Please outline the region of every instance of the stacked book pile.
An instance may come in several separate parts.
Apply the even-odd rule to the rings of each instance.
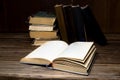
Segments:
[[[40,11],[34,15],[29,17],[29,25],[30,23],[29,28],[29,32],[30,38],[33,38],[34,39],[33,44],[33,45],[38,46],[42,44],[47,41],[58,39],[57,32],[56,28],[55,30],[56,24],[55,25],[56,18],[54,14],[42,11]]]
[[[107,43],[107,41],[103,33],[102,34],[102,30],[100,28],[99,24],[98,24],[96,19],[95,18],[95,17],[92,12],[89,6],[87,5],[86,5],[82,7],[78,5],[69,5],[57,4],[55,5],[55,9],[56,17],[58,22],[59,32],[61,36],[61,38],[62,40],[68,42],[66,43],[71,43],[77,41],[94,41],[94,42],[99,44],[102,45],[106,45]]]

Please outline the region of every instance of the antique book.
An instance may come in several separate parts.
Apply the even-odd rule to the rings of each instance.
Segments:
[[[43,11],[39,11],[39,12],[33,15],[34,16],[29,16],[29,24],[40,24],[53,25],[55,21],[56,18],[54,14],[45,12]]]
[[[72,11],[71,9],[73,16],[73,20],[75,28],[77,35],[76,33],[77,37],[77,40],[80,41],[87,41],[87,36],[85,28],[85,25],[82,13],[82,11],[79,5],[75,5],[73,6],[72,7]]]
[[[57,33],[57,31],[55,30],[53,31],[31,31],[29,32],[30,38],[42,38],[46,39],[53,38],[58,38]]]
[[[60,31],[61,37],[61,39],[69,43],[71,43],[75,41],[87,41],[87,37],[85,27],[84,21],[82,13],[82,11],[79,5],[73,5],[75,6],[69,5],[56,5],[55,8],[56,13],[56,17],[58,21],[59,26],[58,24],[58,26]]]
[[[64,71],[74,73],[88,75],[90,70],[91,65],[93,61],[95,54],[96,48],[94,44],[94,42],[74,42],[68,45],[65,41],[57,40],[52,40],[54,41],[50,41],[46,42],[39,47],[37,48],[27,55],[20,60],[21,63],[29,64],[44,65],[48,66],[48,68],[51,64],[52,69]]]
[[[63,13],[66,25],[66,29],[69,42],[70,43],[75,42],[73,41],[77,41],[77,33],[75,28],[76,26],[75,27],[74,22],[73,18],[74,20],[72,12],[72,6],[70,5],[63,5]]]
[[[55,10],[56,16],[58,23],[59,32],[62,40],[68,42],[66,43],[70,43],[68,37],[68,33],[67,32],[69,31],[67,31],[65,17],[63,11],[63,5],[56,5],[54,6]]]
[[[44,38],[35,38],[33,41],[32,45],[35,46],[40,46],[44,43],[48,41],[57,40],[59,40],[59,38],[46,38],[48,39]]]
[[[100,27],[100,26],[97,21],[95,17],[92,12],[91,8],[87,5],[83,6],[85,7],[81,7],[84,20],[85,24],[86,33],[89,41],[90,41],[90,39],[97,43],[101,45],[106,45],[107,44],[107,40],[105,36]]]

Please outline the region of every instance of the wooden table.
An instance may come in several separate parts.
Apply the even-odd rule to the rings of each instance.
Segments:
[[[69,73],[55,70],[51,70],[45,67],[33,65],[28,65],[19,63],[19,60],[37,47],[31,45],[31,40],[29,37],[28,33],[0,33],[0,80],[37,80],[42,79],[47,80],[45,79],[52,80],[52,79],[59,80],[77,80],[75,79],[80,80],[120,80],[120,35],[118,34],[108,34],[106,35],[109,40],[108,41],[109,44],[106,46],[101,46],[96,44],[97,49],[97,53],[95,61],[93,65],[90,73],[89,76],[85,76],[76,74]]]

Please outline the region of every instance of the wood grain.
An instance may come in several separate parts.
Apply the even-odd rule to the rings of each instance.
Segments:
[[[31,41],[32,42],[28,35],[28,33],[18,33],[14,34],[12,33],[4,34],[0,33],[0,80],[41,80],[39,79],[48,80],[53,80],[51,79],[58,80],[119,80],[120,78],[120,38],[117,36],[120,36],[119,34],[112,34],[111,36],[108,34],[106,34],[106,36],[108,40],[108,45],[104,46],[99,46],[101,45],[96,44],[97,49],[97,53],[94,64],[93,65],[90,73],[89,76],[85,76],[76,74],[69,73],[55,70],[52,70],[42,66],[31,65],[21,64],[19,61],[19,60],[37,47],[31,45]]]

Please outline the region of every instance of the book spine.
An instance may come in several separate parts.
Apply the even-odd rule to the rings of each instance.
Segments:
[[[63,6],[61,5],[55,5],[56,19],[57,17],[58,25],[59,29],[61,38],[62,40],[67,42],[68,44],[69,42],[67,33],[65,20],[63,12]]]
[[[88,38],[90,38],[96,42],[97,43],[101,45],[106,45],[107,43],[107,41],[98,23],[96,19],[95,18],[95,17],[92,12],[89,6],[86,6],[86,7],[82,9],[82,11],[84,18],[85,25],[86,31],[86,35],[87,33]]]
[[[72,9],[71,5],[64,5],[63,7],[64,17],[65,15],[66,26],[68,37],[69,42],[71,43],[75,41],[77,41],[77,37],[76,36],[77,34],[75,30],[75,27],[73,19]]]
[[[76,29],[77,35],[77,40],[80,41],[86,41],[87,39],[86,40],[86,35],[85,26],[82,13],[81,10],[82,9],[78,6],[72,6],[73,17],[74,23]]]

